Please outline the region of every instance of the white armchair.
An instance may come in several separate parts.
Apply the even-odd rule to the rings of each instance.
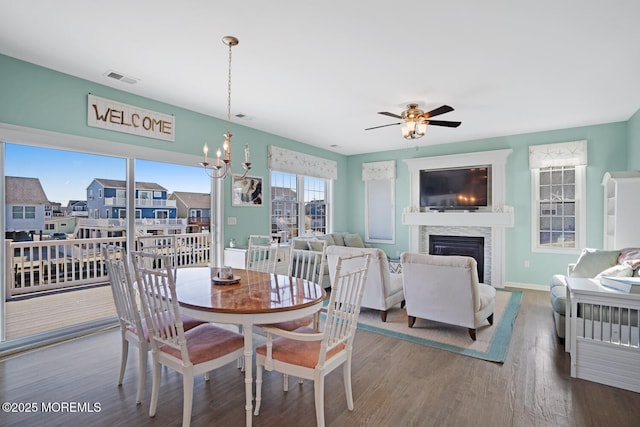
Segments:
[[[327,246],[327,261],[329,269],[329,276],[332,280],[335,273],[338,257],[343,256],[343,257],[363,254],[371,254],[371,261],[369,265],[365,285],[364,293],[361,306],[370,309],[380,310],[381,321],[386,322],[387,310],[399,303],[404,307],[404,296],[402,278],[401,274],[390,273],[387,256],[383,250],[376,248],[361,248],[338,246]]]
[[[462,256],[446,256],[409,253],[403,253],[401,257],[405,298],[409,327],[413,326],[417,317],[460,326],[467,327],[472,340],[476,341],[476,329],[486,320],[492,326],[496,291],[492,286],[478,282],[477,263],[472,257]]]

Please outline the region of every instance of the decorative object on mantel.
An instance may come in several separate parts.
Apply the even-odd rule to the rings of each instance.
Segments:
[[[453,121],[431,120],[429,118],[453,111],[455,110],[447,104],[425,113],[424,111],[418,108],[418,104],[407,104],[407,110],[403,111],[400,115],[388,112],[378,112],[378,114],[384,115],[396,118],[403,119],[403,122],[394,123],[390,124],[371,127],[364,130],[369,130],[396,125],[402,125],[402,134],[405,139],[411,140],[420,138],[425,135],[426,125],[432,125],[450,127],[456,127],[460,126],[461,122]]]
[[[222,42],[229,47],[228,62],[228,86],[227,119],[227,131],[224,135],[225,139],[223,144],[222,149],[218,148],[216,154],[216,164],[211,167],[208,161],[208,147],[206,143],[203,148],[204,156],[204,161],[200,163],[210,177],[216,179],[223,179],[231,173],[231,140],[232,134],[230,133],[231,111],[231,75],[232,53],[232,47],[239,43],[238,39],[232,36],[224,36]],[[244,171],[241,177],[245,178],[252,165],[249,161],[249,145],[245,144],[244,152],[245,156],[243,167]]]

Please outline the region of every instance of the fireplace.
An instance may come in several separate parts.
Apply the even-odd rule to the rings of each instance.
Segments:
[[[404,209],[403,224],[409,226],[409,251],[417,253],[430,253],[430,236],[449,236],[482,237],[484,250],[475,258],[478,262],[480,280],[497,288],[505,287],[505,232],[507,227],[513,227],[514,221],[513,208],[505,204],[506,186],[506,161],[512,149],[497,150],[418,158],[404,160],[410,172],[410,196],[409,205]],[[473,212],[456,211],[446,212],[425,211],[420,209],[420,171],[461,167],[473,167],[478,165],[490,165],[492,169],[491,192],[490,204],[485,210]],[[462,255],[469,255],[467,247]]]
[[[475,259],[477,263],[478,277],[480,282],[484,282],[484,237],[457,236],[445,235],[429,235],[429,254],[436,255],[456,255],[469,256]]]

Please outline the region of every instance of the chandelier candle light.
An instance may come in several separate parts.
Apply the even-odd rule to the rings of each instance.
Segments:
[[[229,47],[228,90],[227,115],[227,131],[224,135],[225,139],[222,147],[222,151],[219,147],[216,152],[216,163],[210,169],[208,159],[208,147],[206,143],[203,148],[204,160],[200,164],[211,178],[219,179],[223,179],[231,173],[231,140],[232,134],[230,133],[231,111],[231,74],[232,52],[232,47],[239,43],[238,39],[232,36],[224,36],[222,42]],[[243,170],[242,179],[246,176],[248,172],[251,168],[251,164],[249,160],[249,145],[245,144],[244,152],[245,156],[243,166]]]

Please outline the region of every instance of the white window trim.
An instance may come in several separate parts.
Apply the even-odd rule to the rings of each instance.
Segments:
[[[575,232],[575,248],[564,248],[541,246],[539,243],[539,230],[540,226],[539,207],[540,197],[539,199],[540,169],[536,168],[531,169],[531,193],[532,197],[531,210],[532,225],[531,230],[531,236],[532,252],[543,253],[572,254],[579,254],[586,240],[586,165],[577,165],[575,168],[576,189],[575,200],[576,220],[577,226]]]
[[[305,221],[305,204],[304,199],[300,200],[300,194],[304,198],[304,177],[323,178],[310,175],[296,174],[292,172],[283,171],[278,169],[270,168],[269,171],[269,188],[271,192],[271,180],[273,172],[279,172],[296,175],[297,197],[296,203],[298,208],[298,225],[302,224],[304,227]],[[333,179],[325,178],[325,193],[326,197],[325,204],[325,233],[328,234],[333,232]],[[271,231],[271,224],[273,213],[272,200],[269,196],[269,234]],[[298,237],[304,237],[304,234],[300,234],[300,227],[298,227]]]

